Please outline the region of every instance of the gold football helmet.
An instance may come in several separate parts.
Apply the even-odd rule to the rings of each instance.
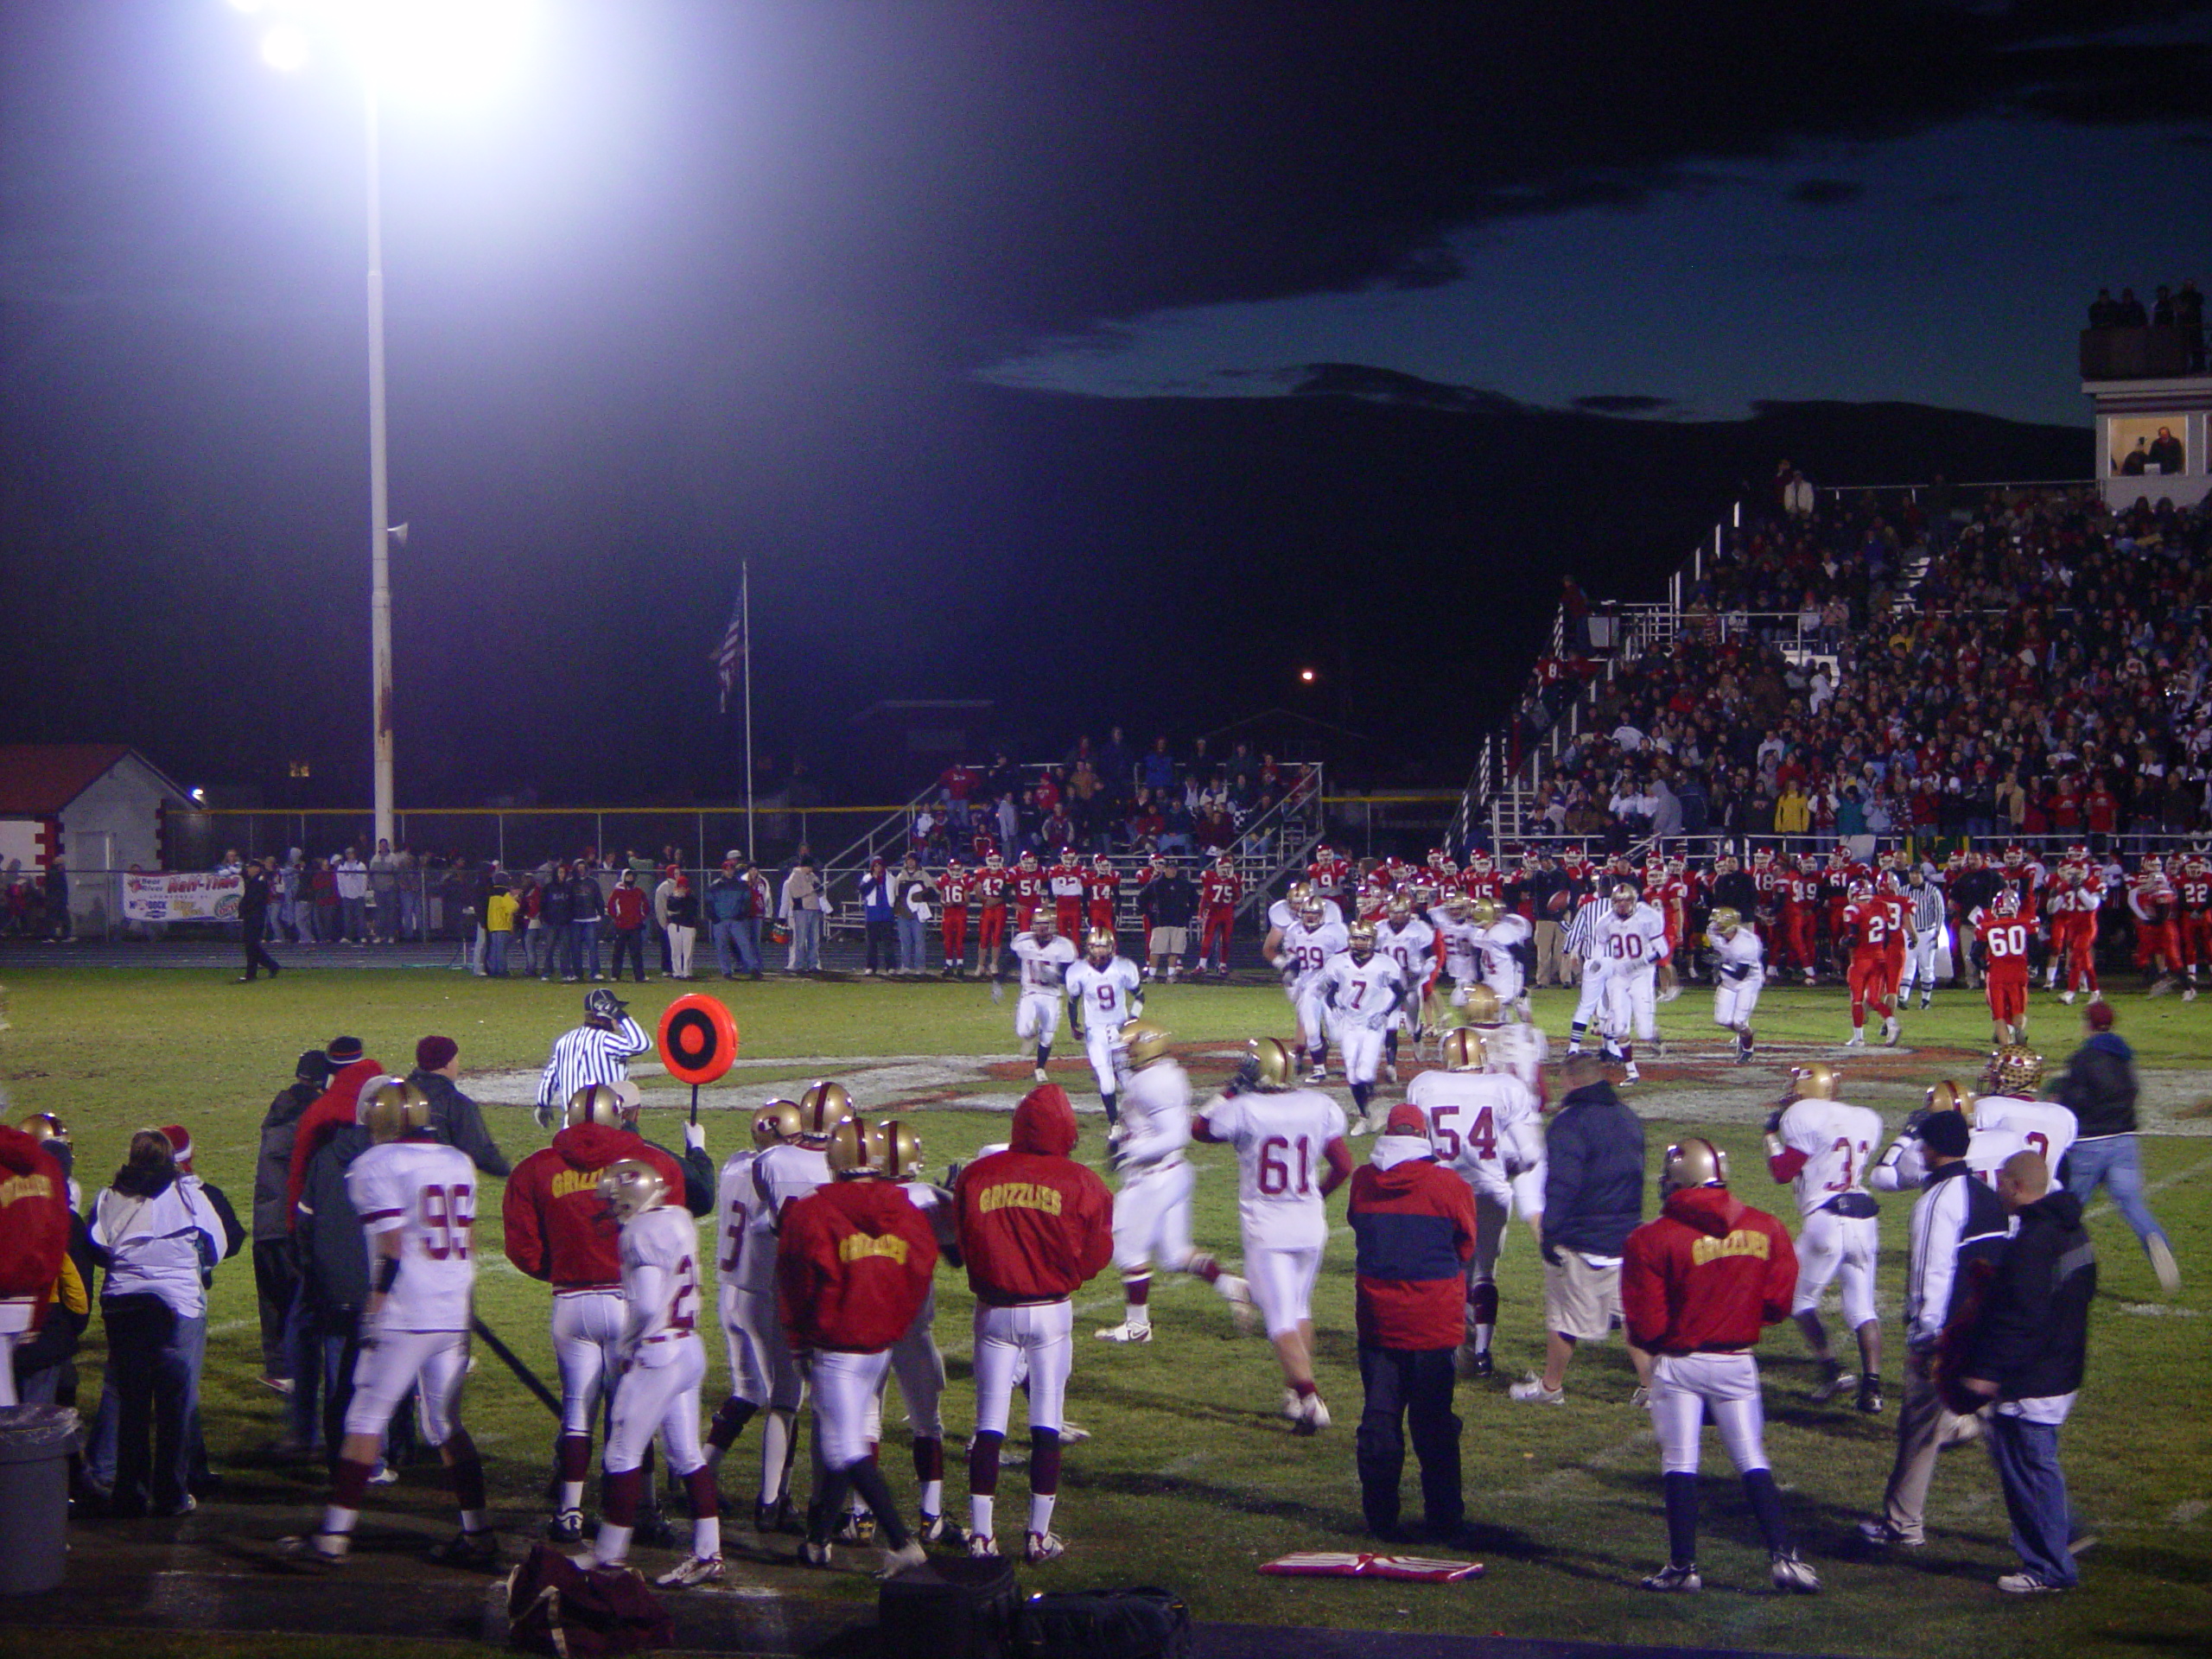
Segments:
[[[1791,1093],[1795,1098],[1816,1098],[1833,1101],[1838,1098],[1840,1076],[1834,1068],[1824,1062],[1815,1061],[1790,1069]]]
[[[1494,899],[1484,898],[1474,900],[1470,908],[1471,919],[1478,926],[1486,929],[1496,925],[1503,913],[1502,906]]]
[[[855,1116],[850,1095],[842,1084],[834,1081],[817,1081],[805,1090],[799,1102],[800,1122],[799,1139],[820,1143],[827,1141],[839,1123]]]
[[[766,1103],[753,1116],[750,1127],[753,1143],[757,1151],[796,1140],[800,1134],[802,1116],[800,1108],[793,1102],[776,1098]]]
[[[642,1160],[623,1159],[608,1166],[601,1175],[596,1187],[600,1197],[612,1210],[618,1221],[626,1222],[640,1214],[662,1206],[667,1198],[668,1186],[664,1176],[651,1164]]]
[[[1943,1080],[1926,1090],[1923,1099],[1923,1109],[1929,1114],[1948,1111],[1960,1112],[1972,1121],[1973,1097],[1968,1096],[1954,1081]]]
[[[612,1084],[594,1084],[578,1089],[569,1096],[564,1109],[564,1127],[577,1127],[586,1123],[594,1123],[611,1128],[623,1128],[626,1120],[634,1123],[634,1111],[626,1111],[623,1099]]]
[[[1094,965],[1103,966],[1113,958],[1116,950],[1116,938],[1112,931],[1103,928],[1091,928],[1086,936],[1085,949]]]
[[[2008,1044],[1993,1050],[1980,1077],[1981,1086],[1988,1092],[2023,1097],[2031,1096],[2041,1082],[2044,1071],[2044,1058],[2037,1052],[2021,1044]]]
[[[1665,1154],[1661,1179],[1662,1191],[1669,1192],[1688,1187],[1707,1186],[1726,1187],[1728,1180],[1728,1160],[1726,1152],[1707,1139],[1693,1138],[1669,1146]]]
[[[1495,1027],[1503,1023],[1505,1016],[1502,1005],[1494,989],[1488,985],[1478,984],[1469,987],[1461,1008],[1462,1016],[1472,1026]]]
[[[1446,1033],[1440,1042],[1441,1059],[1446,1069],[1454,1071],[1479,1071],[1484,1067],[1484,1055],[1480,1034],[1471,1027],[1460,1027]]]
[[[1274,1038],[1255,1038],[1249,1041],[1247,1048],[1258,1063],[1258,1087],[1264,1091],[1274,1092],[1287,1090],[1294,1086],[1297,1075],[1294,1058],[1289,1047],[1281,1040]]]
[[[35,1113],[26,1116],[18,1126],[22,1132],[40,1142],[57,1141],[66,1145],[72,1144],[70,1133],[65,1122],[56,1115],[50,1113]]]
[[[1738,910],[1729,906],[1719,906],[1710,913],[1707,931],[1724,939],[1733,938],[1741,927],[1742,919]]]
[[[891,1179],[902,1181],[923,1179],[923,1150],[917,1133],[904,1122],[888,1119],[877,1126],[886,1138],[887,1148],[886,1174]]]
[[[426,1094],[416,1086],[396,1076],[382,1078],[364,1090],[357,1106],[356,1122],[369,1129],[372,1141],[379,1145],[396,1141],[406,1134],[428,1128],[429,1119],[429,1102]]]
[[[1356,921],[1348,931],[1348,949],[1354,960],[1363,963],[1374,955],[1376,939],[1376,928],[1371,921]]]
[[[834,1174],[842,1177],[883,1177],[889,1173],[890,1147],[883,1124],[869,1124],[857,1118],[848,1117],[836,1124],[830,1135],[827,1150],[828,1163]]]
[[[1121,1029],[1122,1040],[1133,1067],[1141,1070],[1166,1057],[1169,1032],[1149,1020],[1137,1019],[1126,1022]]]
[[[1056,917],[1054,910],[1046,905],[1039,904],[1033,914],[1029,931],[1039,938],[1050,938],[1056,933]]]

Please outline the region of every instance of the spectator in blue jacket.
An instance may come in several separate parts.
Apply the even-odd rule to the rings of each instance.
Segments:
[[[741,969],[757,980],[761,976],[758,944],[759,897],[741,859],[732,853],[708,884],[706,909],[721,977],[734,980]]]
[[[1627,1237],[1643,1221],[1644,1139],[1641,1121],[1617,1096],[1599,1058],[1591,1055],[1573,1055],[1566,1061],[1561,1079],[1567,1091],[1547,1132],[1545,1201],[1542,1224],[1548,1347],[1544,1371],[1511,1387],[1510,1397],[1525,1402],[1562,1403],[1565,1373],[1579,1341],[1604,1339],[1620,1319],[1619,1278]],[[1628,1349],[1638,1378],[1636,1402],[1640,1404],[1649,1381],[1649,1357],[1631,1344]]]
[[[1378,1539],[1397,1538],[1407,1422],[1419,1464],[1426,1535],[1448,1540],[1465,1521],[1458,1418],[1452,1410],[1453,1355],[1464,1334],[1466,1265],[1473,1254],[1476,1221],[1471,1187],[1434,1161],[1426,1117],[1417,1107],[1402,1103],[1393,1109],[1370,1159],[1351,1178],[1348,1218],[1357,1239],[1356,1319],[1364,1405],[1355,1443],[1366,1529]]]
[[[894,911],[892,880],[884,858],[873,858],[860,883],[866,939],[866,958],[862,974],[873,976],[880,966],[887,973],[897,966],[893,925]]]

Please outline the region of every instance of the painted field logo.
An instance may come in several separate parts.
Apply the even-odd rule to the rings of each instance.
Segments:
[[[1011,1207],[1035,1210],[1058,1217],[1062,1210],[1062,1195],[1058,1189],[1049,1185],[1026,1182],[1013,1182],[986,1187],[979,1196],[979,1207],[984,1214]]]
[[[1764,1232],[1737,1230],[1720,1238],[1700,1237],[1692,1245],[1693,1263],[1701,1265],[1719,1258],[1735,1256],[1752,1256],[1764,1260],[1770,1256],[1770,1241]]]

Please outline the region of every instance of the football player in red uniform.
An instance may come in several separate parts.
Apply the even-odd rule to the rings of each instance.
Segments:
[[[978,946],[977,973],[995,980],[999,977],[1002,956],[1007,941],[1007,909],[1011,880],[1001,855],[995,851],[988,854],[969,883],[969,891],[977,908]]]
[[[1341,903],[1345,896],[1344,890],[1351,871],[1350,861],[1337,854],[1325,841],[1316,846],[1313,857],[1307,868],[1307,877],[1318,894],[1325,899]]]
[[[1030,931],[1037,910],[1049,896],[1047,874],[1034,852],[1024,852],[1008,874],[1008,896],[1013,907],[1014,931],[1016,934]]]
[[[1850,954],[1847,978],[1850,991],[1853,1033],[1846,1046],[1865,1046],[1865,1020],[1870,1006],[1883,1017],[1883,1042],[1894,1046],[1900,1033],[1892,1001],[1898,975],[1890,963],[1889,938],[1895,918],[1891,905],[1877,893],[1872,880],[1858,880],[1851,884],[1842,918],[1842,938],[1848,942]]]
[[[1108,855],[1096,854],[1083,877],[1085,909],[1090,931],[1117,931],[1116,913],[1120,879]]]
[[[2179,951],[2177,935],[2177,901],[2175,889],[2164,873],[2163,859],[2157,854],[2145,855],[2128,891],[2128,905],[2137,921],[2136,966],[2154,975],[2148,994],[2158,996],[2172,988]]]
[[[1229,974],[1228,960],[1236,910],[1243,893],[1243,880],[1237,874],[1233,859],[1224,852],[1206,873],[1201,881],[1201,907],[1202,925],[1200,961],[1202,969],[1211,962],[1213,976],[1225,980]]]
[[[1047,887],[1055,908],[1055,918],[1062,935],[1073,938],[1082,938],[1087,872],[1073,848],[1062,848],[1057,861],[1046,873]]]
[[[974,874],[964,867],[957,852],[949,855],[946,868],[937,879],[941,905],[940,920],[944,957],[943,977],[951,978],[963,975],[970,890]]]
[[[2000,889],[1989,909],[1977,912],[1974,919],[1975,938],[1983,951],[1986,995],[1994,1024],[1993,1041],[1999,1046],[2025,1042],[2025,1014],[2029,980],[2028,942],[2032,930],[2032,917],[2023,910],[2017,890],[2009,886]]]
[[[2212,866],[2202,854],[2190,854],[2181,865],[2178,880],[2174,882],[2178,913],[2178,942],[2181,962],[2185,965],[2187,982],[2183,993],[2183,1001],[2193,1001],[2196,995],[2198,964],[2212,961]]]

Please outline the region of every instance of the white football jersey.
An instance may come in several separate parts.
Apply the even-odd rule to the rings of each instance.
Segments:
[[[1707,938],[1714,952],[1717,982],[1724,988],[1755,986],[1763,982],[1764,945],[1758,934],[1748,925],[1740,926],[1732,938],[1724,938],[1710,934]]]
[[[1538,1091],[1541,1068],[1548,1055],[1548,1040],[1541,1026],[1510,1020],[1503,1025],[1479,1027],[1485,1059],[1484,1071],[1514,1076],[1533,1091]]]
[[[1436,932],[1429,923],[1416,916],[1408,918],[1402,929],[1386,923],[1376,927],[1377,953],[1389,957],[1397,965],[1411,995],[1418,995],[1437,971],[1434,945]]]
[[[715,1249],[718,1284],[724,1288],[744,1285],[743,1257],[753,1214],[761,1202],[753,1182],[753,1167],[760,1153],[749,1147],[733,1154],[723,1165],[718,1179],[715,1217],[717,1232]]]
[[[1491,983],[1518,983],[1518,965],[1512,956],[1512,948],[1530,939],[1532,925],[1518,914],[1508,912],[1489,929],[1474,928],[1470,931],[1482,979]]]
[[[1192,1137],[1191,1090],[1186,1070],[1173,1060],[1161,1060],[1133,1072],[1119,1099],[1118,1161],[1126,1176],[1179,1162]]]
[[[772,1298],[777,1294],[778,1230],[781,1213],[787,1205],[827,1184],[832,1179],[825,1150],[789,1143],[761,1150],[753,1165],[753,1206],[747,1220],[747,1236],[741,1259],[740,1284],[748,1292]]]
[[[1847,1192],[1865,1192],[1866,1178],[1885,1131],[1880,1117],[1872,1109],[1821,1098],[1808,1097],[1794,1101],[1783,1113],[1777,1133],[1785,1147],[1803,1154],[1806,1160],[1792,1180],[1793,1193],[1802,1215],[1809,1217]]]
[[[2031,1148],[2024,1136],[2013,1129],[1977,1126],[1971,1130],[1966,1161],[1973,1176],[1993,1189],[2002,1164],[2015,1153]],[[1902,1136],[1894,1144],[1897,1151],[1891,1179],[1885,1182],[1877,1176],[1874,1184],[1879,1190],[1909,1190],[1919,1187],[1927,1171],[1917,1136]]]
[[[1023,993],[1058,995],[1066,969],[1076,962],[1077,954],[1072,941],[1057,934],[1047,943],[1040,943],[1033,933],[1026,932],[1016,935],[1010,948],[1020,964],[1020,988]]]
[[[1116,956],[1102,969],[1085,959],[1065,971],[1065,984],[1071,1008],[1079,1008],[1081,1020],[1086,1030],[1116,1029],[1134,1016],[1133,1007],[1141,998],[1141,979],[1138,968],[1127,958]]]
[[[1245,1249],[1320,1249],[1326,1242],[1328,1225],[1319,1186],[1326,1170],[1325,1147],[1345,1136],[1348,1123],[1343,1109],[1325,1095],[1306,1089],[1273,1094],[1254,1092],[1216,1100],[1204,1114],[1211,1135],[1236,1148],[1239,1162],[1239,1209]]]
[[[1332,959],[1325,966],[1319,982],[1339,1020],[1371,1029],[1382,1029],[1405,995],[1405,982],[1396,963],[1378,950],[1370,953],[1363,963],[1347,952]]]
[[[1975,1103],[1974,1120],[1977,1128],[2008,1129],[2020,1134],[2029,1148],[2042,1154],[2055,1185],[2060,1164],[2078,1135],[2078,1122],[2071,1110],[2056,1103],[2031,1101],[2017,1096],[1993,1096],[1980,1097]]]
[[[473,1228],[476,1205],[476,1172],[470,1157],[454,1147],[429,1140],[410,1138],[371,1147],[356,1157],[346,1173],[346,1194],[364,1226],[372,1285],[380,1275],[375,1240],[389,1231],[400,1233],[399,1271],[379,1315],[381,1328],[393,1332],[458,1332],[470,1329],[474,1264]]]
[[[1309,929],[1302,923],[1296,923],[1285,932],[1283,944],[1300,984],[1312,985],[1331,959],[1348,950],[1348,931],[1340,922],[1325,921],[1319,928]]]
[[[628,1303],[628,1340],[634,1344],[652,1344],[644,1350],[644,1363],[652,1365],[670,1363],[652,1353],[652,1347],[667,1349],[685,1338],[695,1340],[702,1302],[698,1231],[695,1219],[679,1205],[665,1205],[638,1214],[622,1224],[620,1243],[624,1296]]]
[[[1510,1178],[1541,1159],[1541,1106],[1534,1091],[1518,1077],[1503,1072],[1459,1072],[1430,1069],[1415,1077],[1407,1089],[1407,1100],[1427,1118],[1437,1160],[1460,1175],[1471,1186],[1502,1203],[1510,1193]]]
[[[1443,943],[1443,972],[1455,982],[1471,982],[1478,976],[1481,958],[1477,939],[1478,931],[1471,923],[1455,920],[1440,906],[1431,911],[1427,918],[1435,938]]]
[[[1604,957],[1616,973],[1634,973],[1639,969],[1656,968],[1667,953],[1667,922],[1653,906],[1640,904],[1625,916],[1617,915],[1609,904],[1596,925],[1597,954]]]

